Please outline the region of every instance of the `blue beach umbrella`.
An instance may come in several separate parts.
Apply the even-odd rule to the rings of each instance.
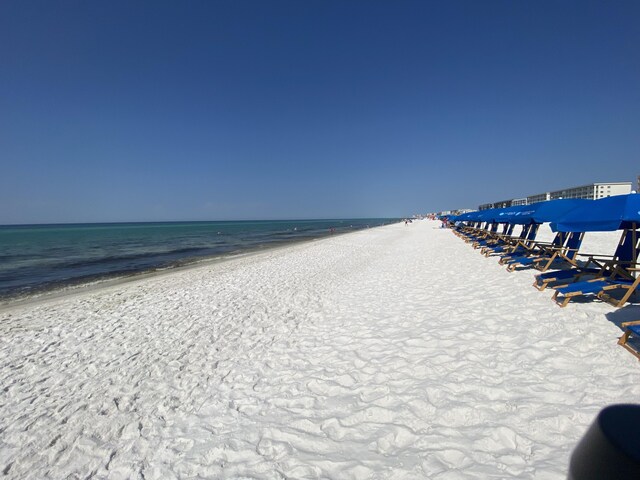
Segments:
[[[457,217],[457,221],[476,221],[476,217],[479,212],[475,211],[471,212],[467,212],[462,214]]]
[[[576,208],[593,203],[593,200],[581,199],[558,199],[548,201],[538,202],[527,206],[512,216],[511,223],[520,224],[537,223],[554,222],[561,218]]]
[[[494,217],[497,222],[502,223],[519,223],[514,221],[520,215],[525,211],[531,207],[527,205],[517,205],[514,206],[498,209],[495,213]]]
[[[479,213],[481,212],[476,211],[474,212],[469,212],[466,214],[465,215],[465,220],[468,221],[474,222],[479,221]]]
[[[496,218],[497,215],[501,209],[497,209],[493,208],[495,209],[489,209],[476,212],[478,214],[477,216],[477,220],[484,222],[488,222],[493,223],[497,221]]]
[[[552,223],[551,226],[554,231],[567,232],[600,231],[611,231],[629,228],[637,228],[632,224],[640,223],[640,194],[628,194],[626,195],[613,196],[591,201],[568,212],[563,216]]]

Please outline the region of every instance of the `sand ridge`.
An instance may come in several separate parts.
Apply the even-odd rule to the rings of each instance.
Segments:
[[[533,290],[531,270],[509,274],[492,258],[487,259],[432,221],[423,221],[362,231],[178,272],[0,313],[0,469],[9,478],[299,478],[366,479],[565,478],[570,451],[600,408],[613,402],[632,402],[640,398],[640,368],[632,356],[614,344],[621,331],[610,318],[612,307],[598,302],[579,303],[561,310],[550,301],[550,293]],[[612,235],[594,236],[587,248],[609,248]],[[635,304],[623,314],[637,313]]]

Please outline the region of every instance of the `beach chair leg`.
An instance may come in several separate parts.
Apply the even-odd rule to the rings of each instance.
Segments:
[[[626,344],[621,344],[621,346],[631,353],[633,355],[640,361],[640,353],[636,351],[631,347],[628,344],[624,343]]]
[[[618,340],[618,345],[625,346],[630,336],[630,334],[631,332],[627,330],[623,334]]]
[[[620,345],[626,348],[625,346],[627,343],[627,341],[631,335],[631,331],[629,330],[625,330],[621,337],[618,340],[618,345]]]
[[[627,343],[632,332],[628,329],[626,329],[623,334],[618,340],[618,344],[624,348],[640,360],[640,353]],[[625,328],[631,325],[636,325],[640,324],[640,321],[633,321],[631,322],[625,322],[621,324],[622,328]]]
[[[542,260],[538,262],[534,262],[534,268],[535,268],[540,271],[545,272],[549,267],[553,261],[553,256],[552,259],[548,260],[546,263]]]
[[[542,281],[540,284],[537,278],[533,284],[534,288],[538,289],[537,290],[541,291],[545,290],[549,282],[545,281]]]
[[[597,295],[598,298],[603,301],[615,307],[619,307],[623,302],[617,300],[610,295],[606,293],[600,291]]]
[[[622,297],[617,306],[619,307],[623,305],[629,301],[629,299],[633,293],[634,291],[634,289],[630,288],[628,288],[626,294]]]
[[[553,295],[552,299],[556,304],[562,308],[566,307],[567,305],[570,301],[572,297],[573,296],[567,295],[566,295],[561,299],[563,300],[558,300],[559,291],[555,291],[554,295]]]
[[[610,304],[615,307],[618,308],[624,305],[629,299],[633,292],[633,289],[629,288],[626,288],[627,292],[623,295],[621,299],[619,300],[613,297],[609,294],[604,292],[610,290],[617,288],[615,287],[609,287],[598,293],[597,296],[599,298],[603,301]]]

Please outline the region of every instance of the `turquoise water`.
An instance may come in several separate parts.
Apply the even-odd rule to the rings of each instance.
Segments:
[[[259,248],[392,223],[397,219],[343,219],[336,220],[196,222],[46,225],[0,226],[0,299],[25,296],[56,288],[183,265],[207,258],[240,253]]]

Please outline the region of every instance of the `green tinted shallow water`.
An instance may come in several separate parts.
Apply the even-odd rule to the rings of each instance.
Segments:
[[[93,281],[97,279],[124,276],[155,269],[172,267],[205,258],[238,253],[261,247],[313,238],[392,223],[398,219],[342,219],[336,220],[185,222],[150,223],[47,225],[0,226],[0,298],[28,295],[40,291],[67,285]]]

